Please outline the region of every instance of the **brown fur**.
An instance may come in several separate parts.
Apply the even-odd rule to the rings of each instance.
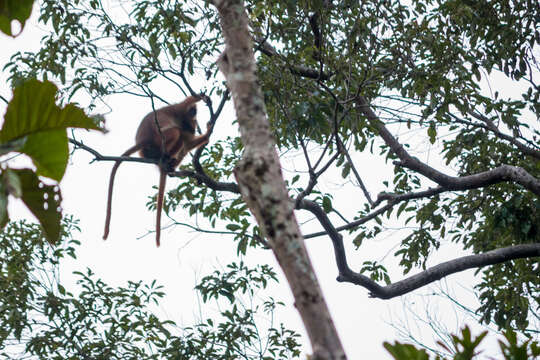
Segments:
[[[160,245],[161,216],[167,172],[172,171],[179,165],[188,152],[209,142],[210,124],[205,134],[197,136],[195,130],[197,126],[196,115],[196,103],[201,100],[202,96],[190,96],[180,103],[164,107],[146,115],[141,122],[136,134],[135,145],[121,155],[128,156],[139,150],[142,158],[160,160],[160,177],[157,202],[156,231],[156,244]],[[108,199],[103,239],[108,238],[111,217],[112,197],[114,178],[121,161],[116,161],[111,172],[108,194]],[[156,122],[160,124],[158,128]]]

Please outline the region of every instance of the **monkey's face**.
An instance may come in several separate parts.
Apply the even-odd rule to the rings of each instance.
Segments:
[[[182,131],[186,131],[190,133],[195,134],[195,133],[197,126],[196,114],[197,110],[195,104],[193,104],[186,112],[181,118],[180,127]]]

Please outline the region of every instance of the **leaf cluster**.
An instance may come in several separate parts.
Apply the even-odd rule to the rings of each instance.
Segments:
[[[452,335],[452,349],[442,343],[438,344],[447,352],[453,354],[451,357],[442,357],[437,355],[432,359],[437,360],[447,359],[460,360],[466,360],[479,359],[481,354],[480,345],[488,333],[484,332],[477,336],[473,336],[469,328],[465,326],[462,330],[460,335]],[[501,355],[498,359],[511,360],[521,360],[538,359],[540,356],[540,347],[538,343],[530,340],[520,341],[515,332],[510,330],[503,333],[504,339],[498,341]],[[395,342],[393,345],[385,341],[384,346],[396,360],[428,360],[431,358],[428,354],[425,349],[417,349],[414,345]]]
[[[275,281],[276,275],[268,266],[262,265],[252,269],[242,264],[231,264],[224,273],[217,271],[208,277],[227,279],[239,285],[236,289],[251,296],[247,303],[225,283],[210,285],[204,280],[197,287],[204,299],[227,300],[228,304],[218,313],[190,327],[180,328],[172,321],[162,319],[153,312],[165,295],[163,287],[153,282],[145,284],[140,281],[128,281],[126,286],[111,287],[89,269],[74,272],[77,286],[68,285],[60,280],[58,267],[65,256],[75,257],[75,250],[80,243],[72,237],[79,231],[78,222],[72,218],[64,218],[62,230],[62,239],[54,249],[48,245],[40,226],[24,222],[10,222],[0,236],[0,346],[0,357],[9,359],[33,357],[43,359],[91,358],[96,359],[159,359],[163,358],[186,359],[291,359],[299,357],[300,349],[297,333],[273,322],[274,313],[282,304],[271,298],[254,297],[258,289],[266,288],[270,281]],[[261,314],[268,316],[268,321],[261,322]]]
[[[69,104],[62,108],[56,105],[57,87],[49,81],[41,82],[32,78],[14,89],[13,97],[8,104],[0,134],[0,145],[3,155],[15,152],[27,155],[33,162],[36,169],[11,169],[8,162],[4,159],[0,172],[0,226],[5,226],[9,220],[7,209],[8,199],[10,195],[21,199],[32,213],[38,218],[50,242],[56,244],[60,235],[61,205],[61,195],[58,186],[45,184],[39,177],[47,177],[58,183],[64,175],[69,155],[67,128],[74,128],[99,129],[98,125],[79,108],[73,104]]]

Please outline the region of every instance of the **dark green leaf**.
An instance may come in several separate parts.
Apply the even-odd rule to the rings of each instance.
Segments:
[[[36,167],[36,173],[41,176],[45,176],[53,179],[57,181],[61,180],[65,172],[69,155],[69,151],[67,134],[65,129],[58,129],[54,130],[49,130],[36,133],[27,136],[28,140],[25,145],[20,151],[31,157]]]
[[[90,118],[79,108],[70,103],[62,109],[55,104],[56,86],[50,82],[42,82],[35,80],[29,80],[14,90],[14,95],[8,106],[2,128],[0,132],[0,142],[7,143],[17,139],[26,138],[24,145],[18,150],[30,156],[37,168],[38,175],[46,176],[60,182],[67,166],[68,154],[66,128],[71,127],[94,129],[99,129],[95,122]]]
[[[235,231],[241,228],[239,225],[235,224],[228,224],[227,223],[226,228],[231,231]]]
[[[323,209],[326,213],[330,213],[332,210],[332,205],[331,201],[329,197],[324,197],[322,203]]]
[[[22,185],[22,200],[28,208],[36,217],[42,226],[47,239],[51,244],[55,244],[60,238],[61,223],[60,223],[62,215],[60,206],[61,202],[61,195],[57,186],[53,185],[47,185],[43,184],[32,170],[28,169],[22,169],[18,170],[14,170],[20,178]]]
[[[427,131],[429,138],[431,144],[434,144],[436,140],[437,130],[436,132],[435,124],[434,122],[430,122],[430,126],[429,126]]]
[[[22,196],[22,184],[20,179],[16,172],[10,169],[6,169],[3,173],[3,184],[7,193],[14,196],[14,197],[19,198]]]
[[[351,168],[351,166],[349,162],[345,163],[342,170],[342,174],[341,174],[343,178],[345,178],[349,175]]]
[[[8,198],[5,189],[3,185],[1,185],[0,188],[0,229],[3,229],[9,220],[9,216],[7,208],[8,202]]]
[[[6,34],[12,36],[19,35],[12,33],[11,25],[12,21],[16,20],[20,23],[21,27],[21,33],[23,29],[27,20],[30,16],[34,0],[2,0],[0,3],[0,30]]]
[[[48,81],[42,82],[32,79],[17,87],[14,91],[13,97],[9,103],[6,112],[3,125],[0,131],[0,142],[5,143],[21,137],[41,131],[50,130],[63,129],[73,127],[99,130],[99,128],[92,119],[85,115],[84,111],[73,104],[69,104],[63,108],[58,107],[55,102],[57,87],[52,83]]]

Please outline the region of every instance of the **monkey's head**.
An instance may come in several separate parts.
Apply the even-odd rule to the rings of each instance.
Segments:
[[[198,125],[196,117],[197,111],[196,103],[190,103],[186,108],[179,120],[180,120],[180,126],[181,130],[194,134]]]

